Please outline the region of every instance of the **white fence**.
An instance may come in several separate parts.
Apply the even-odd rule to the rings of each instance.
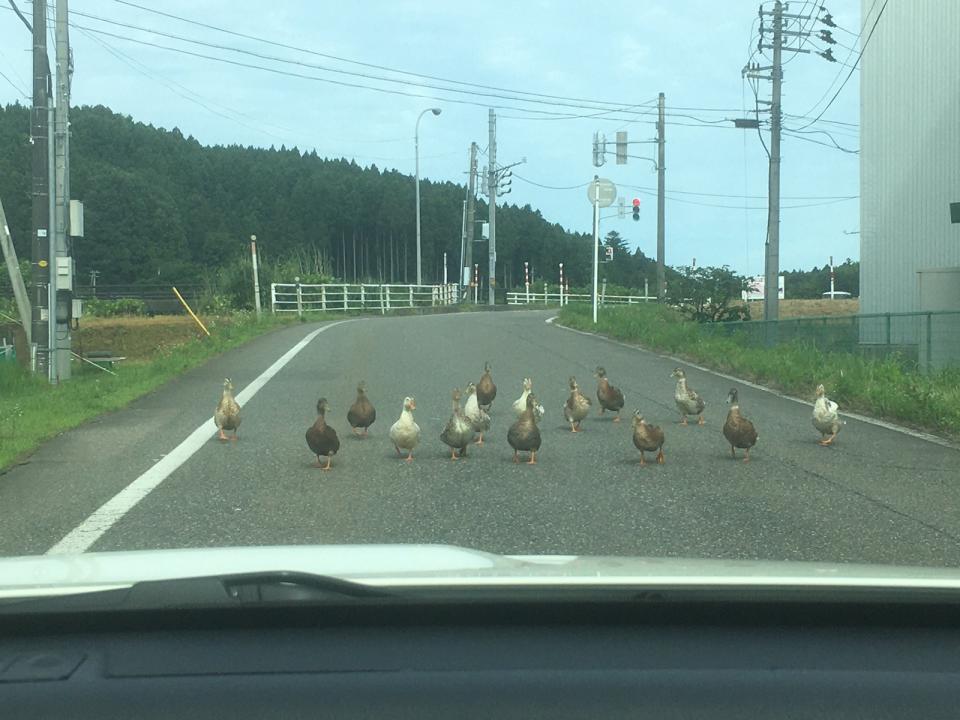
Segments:
[[[294,312],[301,316],[304,312],[319,311],[341,311],[372,310],[384,313],[397,308],[430,307],[457,304],[459,295],[457,284],[435,285],[359,284],[322,284],[272,283],[271,288],[271,308],[273,312]]]
[[[590,294],[581,294],[550,292],[545,291],[539,292],[507,292],[507,305],[531,305],[540,304],[544,305],[555,304],[565,305],[572,301],[588,303],[593,300]],[[599,305],[610,305],[633,304],[657,300],[656,296],[609,295],[601,294],[599,298]]]

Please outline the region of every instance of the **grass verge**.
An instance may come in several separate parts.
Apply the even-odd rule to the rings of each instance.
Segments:
[[[34,377],[14,363],[0,363],[0,473],[48,439],[102,413],[119,409],[178,375],[229,349],[234,348],[270,330],[297,322],[297,318],[279,318],[266,314],[259,320],[251,314],[242,313],[209,322],[211,338],[193,339],[178,345],[160,347],[149,361],[123,363],[115,368],[116,376],[112,376],[88,365],[75,365],[73,379],[56,386]],[[324,320],[330,317],[311,314],[310,321]]]
[[[560,311],[559,322],[568,327],[593,332],[687,359],[717,370],[750,380],[811,401],[817,384],[824,383],[830,397],[843,409],[897,422],[946,436],[954,440],[960,439],[960,369],[950,369],[928,374],[914,373],[894,356],[878,359],[869,358],[853,353],[825,352],[799,340],[769,348],[746,345],[737,338],[707,336],[696,323],[686,321],[671,309],[656,305],[604,308],[593,326],[590,305],[567,305]]]

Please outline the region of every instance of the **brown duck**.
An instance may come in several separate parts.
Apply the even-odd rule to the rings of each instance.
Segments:
[[[457,450],[460,458],[466,457],[468,445],[473,441],[474,431],[471,422],[464,416],[460,405],[461,393],[459,389],[453,389],[452,394],[452,416],[448,421],[440,437],[442,441],[451,448],[451,460],[458,459]]]
[[[366,382],[360,381],[357,387],[357,395],[354,402],[349,409],[347,418],[354,434],[357,434],[357,428],[362,429],[361,436],[366,437],[368,433],[368,429],[374,422],[376,418],[376,411],[366,394]]]
[[[640,466],[646,465],[644,453],[657,451],[656,460],[658,464],[664,464],[663,446],[664,442],[664,433],[660,427],[648,424],[638,409],[634,414],[632,423],[633,429],[633,443],[640,452]]]
[[[484,367],[484,372],[476,387],[477,400],[480,408],[488,412],[497,393],[497,388],[491,377],[491,368],[489,362],[485,362]]]
[[[600,406],[600,416],[607,410],[616,412],[613,422],[620,422],[620,412],[624,405],[625,401],[623,393],[617,388],[610,384],[603,367],[597,367],[595,375],[598,379],[598,384],[597,395]]]
[[[218,439],[227,441],[228,437],[224,431],[233,430],[232,440],[238,440],[238,428],[241,422],[241,409],[233,394],[234,386],[229,378],[224,379],[222,396],[215,410],[214,421],[219,430]]]
[[[537,401],[534,395],[527,395],[527,407],[519,419],[511,425],[508,434],[508,442],[514,450],[513,463],[519,463],[518,454],[521,451],[530,453],[528,464],[536,464],[536,455],[541,446],[541,435],[536,423],[534,410]]]
[[[745,450],[744,462],[749,462],[749,451],[757,442],[758,434],[752,422],[741,414],[738,399],[738,392],[736,388],[731,388],[727,400],[730,406],[726,420],[723,427],[723,433],[731,447],[731,457],[736,458],[736,448],[740,448]]]
[[[315,422],[305,433],[306,441],[310,449],[317,457],[317,461],[314,466],[326,471],[331,469],[332,456],[339,450],[340,444],[336,431],[325,423],[325,414],[328,408],[327,398],[320,398],[317,403],[317,412],[318,416]],[[327,456],[327,462],[325,466],[320,465],[320,456]]]
[[[571,432],[580,432],[582,420],[586,418],[589,413],[591,404],[591,400],[581,392],[575,377],[571,376],[569,380],[570,394],[564,406],[563,411],[564,417],[569,423],[571,428]]]

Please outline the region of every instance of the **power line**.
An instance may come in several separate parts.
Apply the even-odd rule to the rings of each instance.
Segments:
[[[883,14],[889,0],[885,0],[876,17],[869,33],[862,45],[859,53],[847,76],[824,108],[813,120],[797,129],[803,129],[811,125],[822,117],[839,95],[852,75],[857,66],[862,58],[864,52],[871,39],[879,21]],[[877,0],[873,0],[875,5]]]
[[[859,154],[860,151],[847,148],[840,145],[827,133],[833,143],[827,143],[795,133],[784,127],[783,133],[789,137],[820,145],[825,147],[837,149],[849,154]]]
[[[113,0],[117,3],[207,29],[269,45],[349,64],[391,72],[397,74],[470,87],[542,98],[600,105],[619,106],[624,105],[618,102],[554,95],[481,84],[399,69],[388,66],[351,59],[288,44],[236,31],[163,11],[126,0]],[[96,18],[105,22],[115,22],[101,18]],[[150,32],[157,32],[149,29],[136,28]],[[345,71],[331,70],[331,72],[347,72]]]
[[[514,172],[513,177],[531,185],[545,189],[554,190],[574,190],[587,187],[590,183],[588,182],[570,186],[552,186],[543,184],[533,181],[521,176]]]
[[[7,75],[0,71],[0,77],[7,81],[24,99],[30,100],[31,96],[27,94],[24,90],[13,82]]]
[[[806,116],[810,116],[828,95],[836,83],[842,75],[843,69],[841,68],[821,96],[808,111],[803,114]],[[853,72],[852,68],[840,88],[825,108],[811,121],[806,125],[802,126],[801,129],[808,127],[821,118],[823,114],[839,93],[839,92],[849,79]],[[856,36],[856,40],[860,39],[866,27],[866,21]],[[878,0],[874,0],[870,8],[867,13],[867,18],[872,13]],[[851,49],[844,62],[847,63],[855,52]],[[855,68],[859,61],[860,57],[859,55],[853,66]],[[886,0],[884,1],[884,9],[886,5]],[[878,14],[877,20],[880,19]]]

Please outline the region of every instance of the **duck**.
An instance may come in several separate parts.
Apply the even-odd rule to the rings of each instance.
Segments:
[[[307,429],[305,436],[308,447],[318,457],[314,466],[326,471],[331,469],[332,458],[339,450],[340,442],[335,429],[326,424],[325,415],[328,409],[328,400],[322,397],[317,401],[317,418],[313,425]],[[320,456],[324,456],[328,459],[325,466],[320,465]]]
[[[466,457],[468,445],[472,442],[475,434],[472,424],[462,414],[460,403],[462,395],[460,390],[455,388],[452,392],[452,415],[440,436],[441,440],[451,448],[451,460],[458,460],[457,450],[460,458]]]
[[[526,399],[532,391],[532,379],[528,377],[523,379],[522,388],[522,394],[512,405],[515,414],[518,418],[522,415],[526,408]],[[545,411],[542,405],[539,402],[535,404],[534,412],[538,421],[542,419]]]
[[[591,405],[591,400],[581,392],[575,377],[571,376],[569,380],[570,394],[563,408],[563,414],[565,418],[569,423],[571,428],[571,432],[580,432],[582,420],[588,416]]]
[[[731,388],[728,394],[727,402],[730,406],[726,420],[723,427],[723,433],[731,447],[731,456],[736,459],[736,448],[740,448],[745,450],[744,462],[749,462],[749,456],[750,448],[754,447],[758,439],[758,434],[752,422],[741,414],[738,399],[738,392],[736,388]]]
[[[218,439],[223,440],[228,440],[225,430],[233,430],[232,440],[238,440],[238,428],[241,422],[241,408],[233,396],[234,387],[230,378],[224,378],[222,396],[215,410],[214,417],[215,424],[219,430]]]
[[[609,410],[616,412],[613,422],[621,422],[620,412],[624,405],[625,399],[621,390],[610,384],[604,368],[597,366],[594,376],[598,378],[598,384],[597,395],[600,406],[600,415]]]
[[[508,431],[507,441],[514,450],[513,463],[519,463],[518,452],[529,452],[529,459],[527,464],[536,464],[536,456],[541,446],[541,436],[536,421],[534,409],[537,403],[536,397],[532,393],[527,396],[527,407],[519,419],[512,424]]]
[[[816,396],[812,416],[812,422],[814,426],[821,434],[820,445],[828,446],[833,443],[841,427],[845,422],[839,416],[837,403],[830,400],[826,395],[824,384],[819,384],[815,392]]]
[[[375,422],[376,416],[376,411],[366,394],[366,382],[361,380],[358,384],[356,389],[357,395],[355,400],[349,409],[347,417],[349,423],[354,434],[359,434],[363,437],[367,437],[369,427]],[[362,429],[362,433],[357,433],[358,429]]]
[[[632,436],[634,445],[640,452],[640,465],[645,467],[646,463],[644,453],[648,452],[658,451],[656,458],[657,464],[664,464],[665,460],[663,451],[664,437],[663,430],[658,426],[648,424],[639,410],[635,410],[632,422],[633,431]]]
[[[480,407],[476,392],[477,389],[475,384],[471,382],[466,388],[467,394],[467,398],[464,408],[464,414],[472,426],[474,431],[478,434],[478,438],[475,442],[479,445],[483,445],[483,433],[490,428],[490,415]]]
[[[401,450],[407,450],[408,454],[405,461],[409,463],[413,461],[413,450],[419,442],[421,431],[414,419],[413,412],[416,408],[415,397],[404,397],[402,411],[400,417],[391,427],[389,431],[389,436],[395,447],[398,455],[402,455]]]
[[[687,415],[698,415],[698,425],[705,425],[703,414],[705,406],[705,402],[693,389],[688,386],[685,373],[682,369],[678,367],[671,373],[671,377],[677,378],[677,383],[675,393],[675,398],[676,404],[681,414],[681,420],[680,424],[684,426],[688,424],[687,419]]]
[[[491,377],[491,367],[488,361],[484,363],[484,372],[476,387],[476,391],[478,404],[484,411],[489,412],[491,405],[497,394],[497,388]]]

